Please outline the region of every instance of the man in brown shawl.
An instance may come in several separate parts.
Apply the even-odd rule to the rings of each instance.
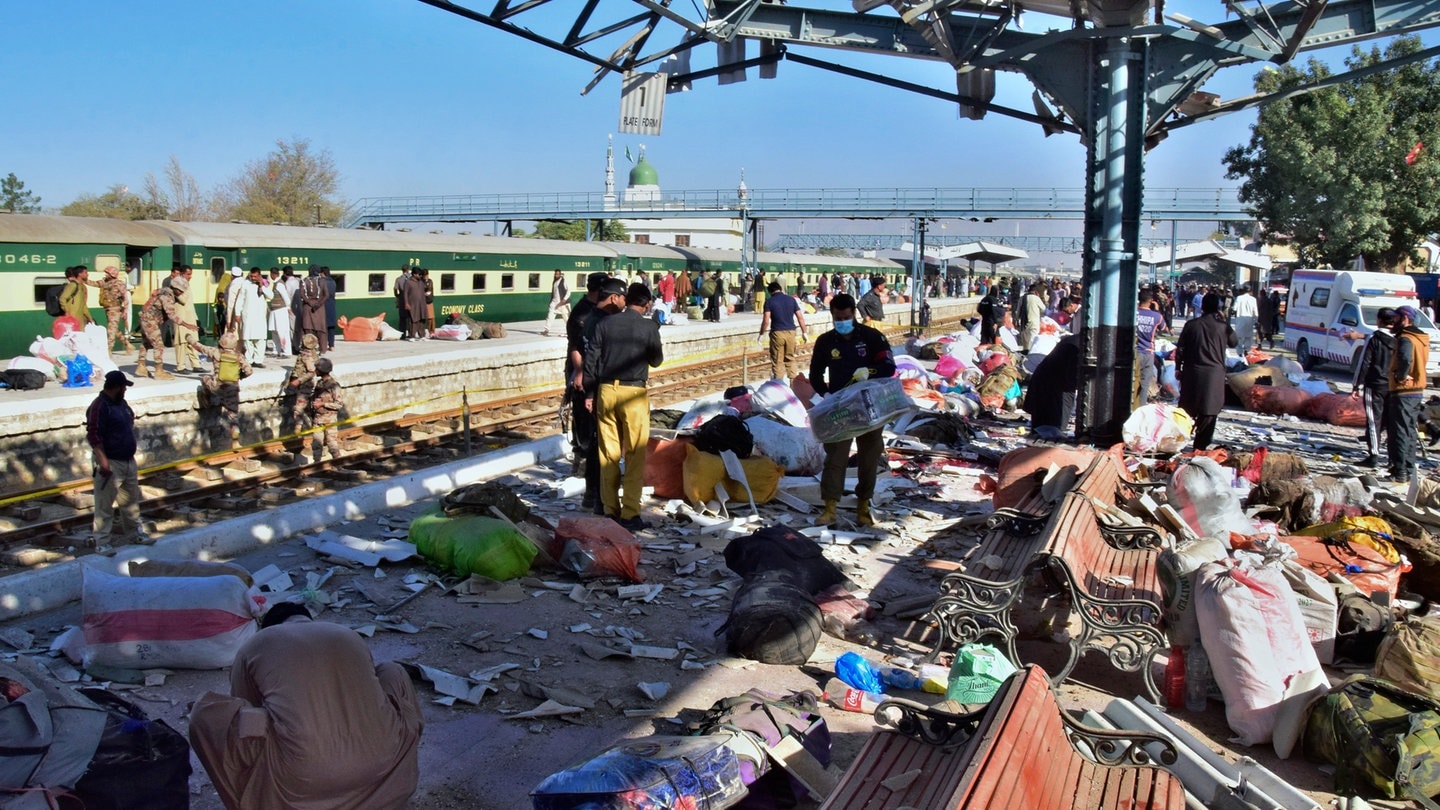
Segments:
[[[302,606],[283,602],[266,613],[259,632],[241,648],[231,668],[231,697],[209,692],[197,701],[190,714],[189,740],[228,810],[340,810],[387,810],[405,807],[418,782],[418,745],[424,722],[410,679],[397,663],[374,664],[367,646],[354,631],[329,622],[313,621]]]

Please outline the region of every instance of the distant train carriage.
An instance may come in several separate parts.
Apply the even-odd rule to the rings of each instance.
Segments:
[[[613,250],[616,255],[612,272],[627,279],[631,278],[636,272],[644,273],[653,285],[658,278],[670,272],[680,273],[686,271],[688,263],[686,257],[675,248],[665,246],[637,243],[611,242],[597,243]],[[583,285],[579,285],[578,289],[583,291]]]
[[[231,267],[267,269],[291,264],[303,276],[310,265],[329,266],[336,285],[337,315],[371,317],[384,313],[394,314],[393,286],[403,267],[425,267],[433,283],[437,323],[453,312],[488,321],[513,321],[543,318],[548,304],[554,270],[563,270],[573,281],[573,288],[584,290],[584,277],[590,272],[609,271],[616,255],[614,250],[596,243],[480,236],[213,223],[161,223],[175,235],[175,253],[194,268],[206,268],[212,280]]]
[[[106,267],[119,267],[128,273],[132,284],[142,285],[133,295],[135,305],[143,302],[155,270],[163,268],[167,275],[172,261],[171,241],[163,231],[148,223],[99,218],[63,217],[0,213],[0,313],[4,313],[0,333],[0,358],[24,354],[37,335],[50,335],[53,318],[44,311],[45,298],[50,288],[65,284],[64,269],[81,264],[90,268],[92,281],[100,279]],[[88,300],[92,315],[103,324],[105,316],[100,308],[98,290],[91,287]]]

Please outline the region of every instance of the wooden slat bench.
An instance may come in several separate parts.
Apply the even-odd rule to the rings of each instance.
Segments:
[[[1129,672],[1140,671],[1152,699],[1159,701],[1159,690],[1153,676],[1152,660],[1167,644],[1161,625],[1163,600],[1158,580],[1158,554],[1154,548],[1118,548],[1108,542],[1101,530],[1100,518],[1091,499],[1073,491],[1064,497],[1047,529],[1045,545],[1041,552],[1045,566],[1066,590],[1081,621],[1080,631],[1070,639],[1070,658],[1054,682],[1064,682],[1086,651],[1102,651],[1116,669]]]
[[[1015,643],[1019,632],[1012,619],[1014,605],[1020,600],[1027,575],[1049,542],[1050,526],[1059,514],[1055,506],[1067,495],[1063,492],[1050,501],[1045,496],[1049,488],[1032,493],[1015,509],[997,510],[986,520],[987,532],[954,571],[942,579],[939,596],[924,619],[938,628],[938,640],[929,658],[960,645],[994,638],[1012,661],[1019,661]],[[1102,500],[1115,497],[1120,482],[1119,465],[1109,456],[1100,452],[1077,478],[1071,489],[1087,492]]]
[[[1067,810],[1074,808],[1129,810],[1181,810],[1185,798],[1179,779],[1152,763],[1145,746],[1159,742],[1164,765],[1176,761],[1175,745],[1161,736],[1135,731],[1110,731],[1083,726],[1062,711],[1043,669],[1031,665],[1009,678],[986,708],[972,714],[948,714],[904,701],[886,701],[876,712],[877,721],[898,728],[874,732],[820,810],[954,810],[988,808],[1000,810]],[[948,738],[950,745],[923,742],[921,736]],[[1075,743],[1082,742],[1096,760],[1082,756]]]

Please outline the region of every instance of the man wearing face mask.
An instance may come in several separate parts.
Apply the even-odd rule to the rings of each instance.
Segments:
[[[877,329],[855,322],[856,301],[850,294],[835,295],[830,304],[833,328],[816,339],[812,355],[809,378],[817,394],[824,395],[836,392],[851,383],[875,377],[889,377],[895,375],[896,367],[890,345],[887,340]],[[883,446],[882,426],[854,439],[857,455],[857,524],[864,526],[875,525],[869,509]],[[826,459],[821,479],[821,495],[825,505],[818,524],[826,525],[834,522],[838,503],[843,493],[845,474],[851,447],[851,440],[825,443]]]

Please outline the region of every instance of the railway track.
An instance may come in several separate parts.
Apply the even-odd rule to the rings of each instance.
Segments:
[[[309,437],[267,442],[169,465],[141,475],[142,519],[151,538],[273,507],[299,499],[334,493],[363,482],[392,477],[454,459],[557,433],[563,390],[559,387],[518,397],[491,399],[441,411],[410,414],[341,431],[342,457],[322,462],[299,463]],[[94,496],[87,478],[38,491],[0,494],[11,505],[0,511],[0,574],[110,550],[90,535]],[[725,360],[655,369],[649,388],[652,408],[664,408],[736,385],[768,378],[768,352],[750,347]],[[803,344],[800,359],[807,360],[811,344]],[[904,327],[893,327],[890,336],[904,335]]]

